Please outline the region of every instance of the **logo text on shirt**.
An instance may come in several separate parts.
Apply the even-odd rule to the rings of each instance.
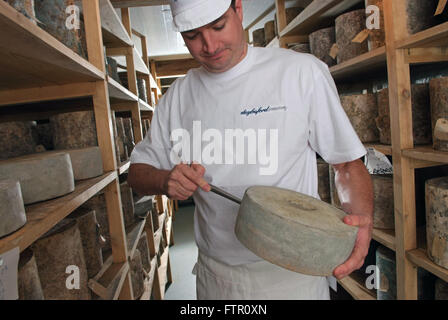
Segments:
[[[270,106],[263,106],[265,107],[260,107],[246,108],[242,111],[239,113],[248,117],[248,116],[253,115],[257,115],[260,113],[265,113],[275,111],[282,111],[280,110],[286,111],[288,107],[284,106],[280,106],[276,107]]]

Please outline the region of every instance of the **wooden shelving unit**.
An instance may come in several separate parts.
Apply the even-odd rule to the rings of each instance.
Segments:
[[[412,134],[412,111],[410,94],[411,86],[410,67],[416,64],[448,61],[448,22],[436,26],[412,35],[407,32],[407,14],[404,1],[383,0],[385,21],[386,45],[345,62],[331,67],[330,71],[336,82],[342,82],[354,77],[364,77],[369,74],[379,74],[387,79],[389,84],[391,117],[392,145],[372,144],[365,144],[393,158],[394,177],[395,230],[386,230],[374,229],[372,237],[376,241],[396,252],[397,272],[397,299],[417,299],[417,266],[425,269],[448,282],[448,270],[436,266],[427,256],[425,250],[417,245],[422,239],[416,226],[414,169],[448,164],[448,153],[433,150],[431,146],[414,146]],[[290,37],[306,37],[314,31],[331,25],[336,17],[354,7],[359,7],[365,0],[314,0],[292,21],[286,26],[285,0],[275,0],[277,23],[279,37],[273,40],[268,46],[278,46],[286,48]],[[355,276],[338,281],[340,285],[346,289],[355,299],[376,299]]]
[[[0,239],[0,254],[18,246],[21,252],[28,247],[42,235],[100,191],[104,191],[107,207],[110,233],[114,240],[112,244],[112,253],[104,263],[100,272],[88,282],[91,290],[104,299],[134,299],[132,291],[128,259],[134,252],[140,235],[145,231],[148,218],[143,219],[135,225],[127,235],[125,232],[118,177],[129,169],[130,162],[119,163],[116,157],[112,133],[112,111],[131,111],[135,140],[136,144],[143,139],[141,119],[142,114],[151,114],[154,110],[155,101],[145,102],[137,97],[136,77],[144,77],[147,82],[148,93],[155,92],[159,98],[161,92],[150,72],[146,44],[146,39],[142,39],[143,57],[138,54],[131,39],[131,28],[128,8],[122,8],[122,20],[117,14],[110,0],[82,0],[82,14],[85,28],[88,56],[88,60],[78,55],[51,35],[33,23],[4,1],[0,1],[0,66],[2,70],[0,78],[0,107],[15,111],[12,106],[33,103],[26,114],[8,115],[8,119],[20,120],[22,115],[28,120],[43,119],[47,116],[59,112],[55,109],[47,110],[45,105],[53,101],[72,99],[82,99],[72,104],[71,109],[84,102],[95,114],[99,146],[102,153],[104,174],[102,176],[77,182],[74,192],[59,198],[31,205],[26,207],[27,219],[26,225],[9,236]],[[104,45],[109,52],[125,56],[130,90],[126,88],[105,74]],[[152,259],[148,285],[157,277],[159,267],[156,259]],[[152,288],[148,288],[145,293],[150,297]],[[67,109],[60,108],[59,113]]]

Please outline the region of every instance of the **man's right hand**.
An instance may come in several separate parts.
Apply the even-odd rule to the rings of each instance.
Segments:
[[[190,165],[181,163],[181,164],[175,166],[169,173],[164,182],[163,186],[165,193],[170,199],[177,200],[185,200],[192,196],[197,189],[199,187],[205,191],[208,192],[211,188],[208,183],[204,179],[205,169],[202,165],[194,163]]]

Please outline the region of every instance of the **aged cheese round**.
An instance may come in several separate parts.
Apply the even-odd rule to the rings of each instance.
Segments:
[[[19,300],[44,300],[44,297],[40,280],[36,263],[34,255],[31,249],[28,248],[20,254],[18,269],[18,282]]]
[[[356,239],[358,228],[346,224],[342,221],[346,213],[324,202],[309,196],[285,189],[262,186],[254,186],[246,190],[238,215],[235,228],[235,233],[240,242],[253,252],[266,260],[290,270],[309,275],[324,276],[330,275],[337,266],[345,262],[352,252]]]
[[[20,181],[24,204],[28,204],[51,199],[68,194],[75,190],[72,166],[69,153],[39,153],[0,161],[0,179],[11,179]]]
[[[25,211],[20,185],[18,181],[8,180],[0,180],[0,238],[14,232],[23,226],[26,222],[26,216]]]
[[[265,33],[264,28],[260,28],[253,31],[252,35],[253,37],[253,46],[256,47],[261,47],[265,46]]]
[[[368,45],[367,41],[360,43],[351,42],[358,34],[366,28],[366,20],[365,9],[361,9],[342,14],[335,19],[336,33],[336,40],[339,50],[337,59],[337,63],[341,63],[367,52],[368,52]]]
[[[336,59],[330,56],[331,49],[336,42],[335,37],[335,27],[331,27],[327,28],[321,29],[314,32],[309,35],[310,47],[310,52],[319,59],[326,63],[330,67],[336,64]]]
[[[363,143],[376,142],[379,140],[379,132],[377,128],[376,119],[378,115],[378,110],[376,98],[374,94],[369,93],[367,94],[346,95],[340,96],[341,103],[350,121],[358,136]]]
[[[328,203],[331,203],[330,183],[329,178],[330,178],[329,171],[329,164],[327,163],[322,159],[318,159],[317,161],[318,175],[318,192],[320,197],[322,201],[324,201]]]
[[[16,122],[10,122],[0,123],[0,159],[6,159],[20,156],[34,153],[36,143],[33,137],[32,129],[33,127],[33,122],[24,122],[18,121]]]
[[[393,175],[371,175],[373,187],[374,195],[374,215],[373,224],[374,228],[383,229],[394,229],[395,224],[394,221],[394,203],[393,180]]]
[[[434,135],[437,123],[440,119],[444,120],[448,120],[448,77],[443,77],[441,78],[437,78],[430,80],[430,91],[431,113],[431,118],[433,137],[433,145],[434,149],[444,151],[448,151],[448,139],[444,139],[443,136],[438,135]]]
[[[437,279],[435,283],[435,300],[448,300],[448,283],[440,279]]]
[[[266,22],[264,26],[265,42],[267,44],[268,44],[274,39],[276,35],[275,32],[275,27],[274,20],[272,20],[267,22]]]
[[[46,233],[31,246],[34,253],[45,298],[49,300],[90,300],[91,296],[88,286],[88,278],[80,233],[78,227],[77,221],[72,219],[64,219]],[[75,285],[74,280],[70,281],[70,275],[79,282],[79,289],[69,288],[66,284]],[[71,272],[67,273],[67,267],[72,266]]]
[[[448,269],[448,177],[429,179],[426,183],[426,225],[427,247],[428,256],[433,262],[442,267]]]
[[[134,255],[131,260],[130,263],[130,274],[133,290],[134,299],[136,299],[140,298],[144,291],[144,275],[143,270],[142,259],[140,251],[136,248]]]

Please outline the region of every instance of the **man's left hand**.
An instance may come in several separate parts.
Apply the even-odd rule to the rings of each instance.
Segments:
[[[359,228],[353,251],[351,255],[346,262],[342,264],[335,268],[333,274],[337,279],[341,279],[347,276],[356,270],[361,268],[364,263],[364,260],[367,255],[369,249],[369,245],[371,240],[372,230],[372,221],[369,217],[361,215],[351,214],[344,217],[344,223],[354,226],[358,226]]]

